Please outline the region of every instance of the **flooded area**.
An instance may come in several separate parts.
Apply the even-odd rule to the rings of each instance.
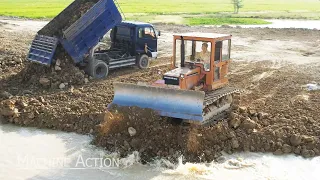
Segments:
[[[78,159],[83,157],[83,160],[104,157],[104,158],[113,157],[116,159],[116,155],[108,153],[90,144],[92,138],[88,136],[49,130],[43,130],[31,128],[23,128],[10,125],[0,125],[0,140],[1,144],[0,149],[0,179],[13,180],[27,179],[32,180],[42,179],[53,180],[71,179],[69,180],[94,179],[151,179],[155,180],[174,179],[221,179],[232,180],[241,177],[248,180],[263,179],[291,179],[289,180],[316,179],[320,174],[317,168],[320,164],[320,158],[306,159],[292,155],[280,156],[273,156],[272,154],[250,153],[243,153],[231,155],[224,155],[220,162],[215,162],[207,164],[201,163],[197,164],[189,163],[183,163],[173,164],[163,159],[155,161],[147,165],[143,165],[138,162],[139,158],[138,154],[133,154],[126,158],[119,159],[119,167],[115,164],[105,163],[109,167],[97,165],[99,167],[84,167]],[[15,177],[11,176],[15,173]]]

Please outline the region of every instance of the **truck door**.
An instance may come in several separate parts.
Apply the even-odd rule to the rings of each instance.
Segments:
[[[153,28],[154,27],[148,26],[144,26],[146,27],[138,27],[138,32],[137,30],[138,36],[137,41],[138,47],[136,47],[138,52],[145,52],[145,44],[147,45],[148,49],[148,51],[152,54],[147,54],[150,56],[155,58],[157,54],[157,37],[155,32]]]

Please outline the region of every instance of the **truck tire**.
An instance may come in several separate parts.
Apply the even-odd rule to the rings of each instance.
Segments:
[[[93,78],[96,79],[102,79],[107,77],[109,72],[109,66],[105,62],[101,60],[97,60],[93,68],[92,75]]]
[[[139,56],[139,58],[137,62],[138,67],[141,69],[145,69],[149,67],[149,62],[150,64],[149,59],[149,58],[146,54],[142,54],[144,55]]]

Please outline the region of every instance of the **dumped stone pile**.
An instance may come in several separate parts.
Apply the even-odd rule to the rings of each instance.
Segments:
[[[100,126],[100,131],[95,140],[95,144],[104,147],[108,150],[114,152],[119,152],[122,156],[126,156],[134,151],[140,152],[141,158],[147,162],[157,157],[164,157],[173,161],[177,160],[182,154],[187,162],[211,161],[218,158],[222,152],[232,153],[238,151],[267,152],[271,152],[277,155],[284,154],[293,153],[307,157],[312,157],[320,154],[319,150],[320,144],[318,137],[299,134],[288,131],[275,131],[272,127],[268,128],[271,118],[269,114],[262,112],[258,112],[253,109],[242,107],[238,107],[231,113],[230,118],[220,122],[216,125],[205,127],[194,125],[182,125],[167,118],[158,117],[155,113],[148,109],[140,109],[135,107],[127,108],[122,107],[117,109],[119,113],[107,113],[105,120]]]
[[[67,56],[63,57],[65,58],[57,59],[55,65],[50,67],[34,63],[29,63],[24,69],[21,73],[22,78],[22,82],[26,85],[30,86],[36,86],[47,89],[64,89],[73,85],[79,85],[84,84],[89,82],[89,77],[84,70],[80,70],[79,68],[75,66],[71,58]]]
[[[62,37],[63,33],[63,31],[67,29],[71,25],[75,22],[83,15],[100,0],[76,0],[71,4],[63,11],[51,21],[43,28],[37,33],[41,35],[51,36]]]
[[[95,133],[97,126],[103,118],[100,113],[96,113],[72,114],[67,114],[60,116],[52,112],[53,106],[48,103],[41,95],[37,98],[27,98],[23,97],[5,100],[0,102],[0,121],[3,123],[7,123],[9,122],[21,126],[26,126],[52,129],[61,130],[69,132],[76,132],[81,134],[90,133]]]

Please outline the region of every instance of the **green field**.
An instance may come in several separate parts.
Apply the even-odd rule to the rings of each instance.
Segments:
[[[260,18],[280,18],[303,19],[320,19],[320,0],[244,0],[244,7],[241,9],[239,14],[233,14],[233,6],[230,0],[147,0],[118,0],[122,10],[128,19],[149,21],[151,22],[156,19],[161,15],[163,21],[167,21],[162,15],[172,15],[167,17],[179,16],[183,17],[176,23],[193,24],[193,25],[200,24],[260,24],[267,23]],[[73,1],[71,0],[0,0],[0,15],[5,16],[14,16],[30,18],[52,18]]]

